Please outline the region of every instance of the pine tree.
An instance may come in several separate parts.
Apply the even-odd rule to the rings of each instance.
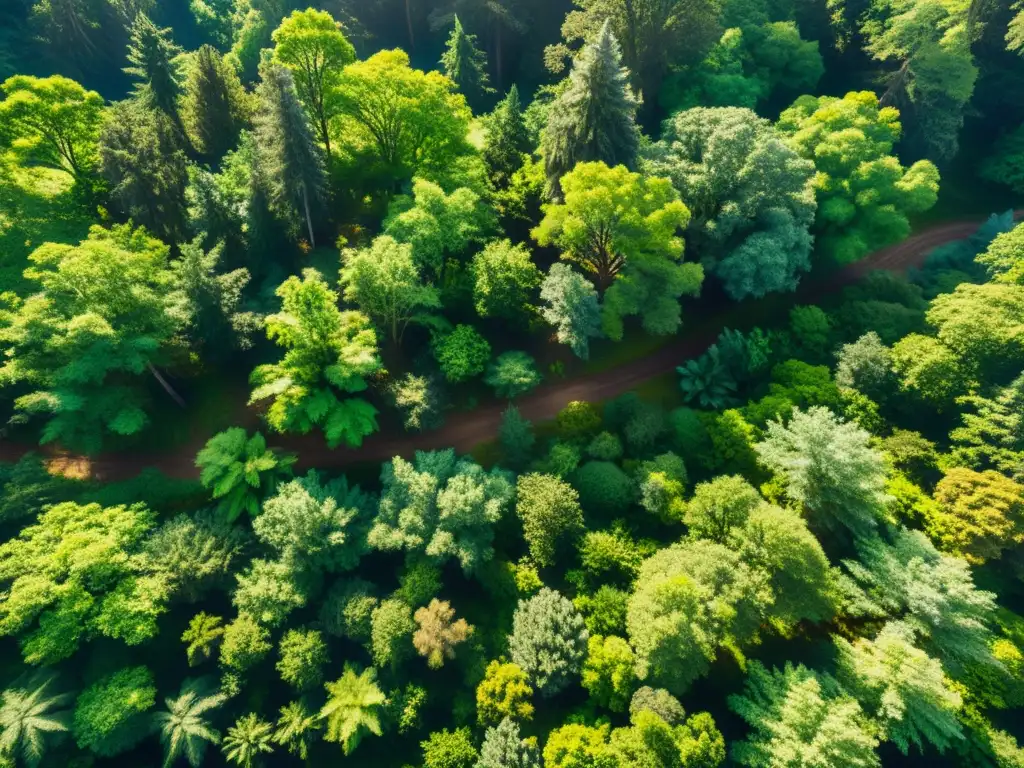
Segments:
[[[552,105],[542,139],[550,196],[557,198],[561,196],[560,179],[580,162],[601,160],[611,167],[621,164],[632,170],[635,166],[640,136],[634,119],[639,103],[629,84],[629,72],[621,66],[621,50],[607,21],[595,42],[586,46],[575,63],[569,78],[569,85]]]
[[[310,208],[320,199],[324,178],[323,161],[314,141],[307,117],[298,99],[291,72],[282,66],[271,64],[264,68],[261,83],[257,91],[261,105],[256,120],[257,143],[261,162],[273,201],[278,206],[301,206],[306,221],[311,246],[316,247]]]
[[[243,88],[235,70],[213,46],[205,45],[198,50],[186,80],[182,109],[182,118],[189,138],[196,150],[212,158],[219,158],[238,144],[239,132],[250,120],[250,96]]]
[[[490,86],[489,79],[486,69],[487,63],[486,54],[477,47],[477,37],[466,32],[458,16],[454,15],[454,27],[448,40],[446,50],[440,59],[445,73],[455,84],[460,92],[476,106],[482,97],[495,92]]]
[[[491,113],[483,151],[483,157],[490,171],[493,182],[500,188],[507,187],[513,174],[524,165],[524,156],[531,151],[529,133],[526,126],[519,94],[517,86],[513,85],[506,96]]]
[[[132,66],[124,68],[124,72],[142,80],[136,84],[136,92],[147,104],[164,112],[180,127],[181,123],[177,103],[181,92],[180,75],[175,59],[183,51],[171,40],[171,28],[158,28],[144,13],[138,13],[131,27],[131,40],[128,47],[128,60]]]

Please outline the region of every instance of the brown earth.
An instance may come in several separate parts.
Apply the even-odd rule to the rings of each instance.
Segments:
[[[497,437],[505,403],[493,403],[474,410],[450,415],[441,429],[423,434],[376,434],[368,438],[360,449],[328,449],[320,435],[273,437],[270,444],[298,454],[300,468],[336,469],[356,463],[382,462],[396,455],[408,457],[415,451],[453,447],[461,454]],[[682,361],[698,356],[716,340],[723,326],[711,317],[702,322],[700,329],[684,333],[647,356],[595,374],[546,383],[516,403],[523,417],[536,423],[551,419],[570,401],[599,402],[616,397],[658,377],[672,372]],[[970,236],[979,226],[978,220],[948,222],[925,229],[899,243],[880,250],[820,280],[804,283],[796,297],[807,304],[855,282],[872,270],[904,271],[921,265],[929,252],[941,245]],[[193,460],[202,444],[182,446],[171,454],[103,454],[92,458],[71,455],[55,450],[47,451],[52,470],[108,481],[129,479],[150,466],[174,478],[195,478],[198,474]],[[0,446],[0,461],[15,461],[31,449],[8,443]],[[257,427],[257,414],[250,409],[239,418],[248,429]]]

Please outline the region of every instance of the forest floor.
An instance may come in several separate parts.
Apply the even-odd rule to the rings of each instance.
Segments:
[[[515,403],[523,417],[537,424],[553,419],[570,401],[602,402],[643,386],[646,382],[669,374],[684,361],[698,356],[714,342],[723,328],[778,324],[779,303],[767,301],[739,314],[735,308],[708,317],[649,354],[596,373],[545,383]],[[433,450],[453,447],[460,453],[467,453],[496,438],[507,403],[495,402],[470,411],[450,414],[441,429],[424,433],[374,434],[359,448],[328,449],[320,432],[304,436],[268,436],[270,445],[298,454],[298,468],[336,469],[357,464],[380,463],[396,456],[410,457],[416,450]],[[0,461],[13,462],[32,450],[41,451],[49,460],[51,471],[109,482],[133,478],[145,468],[155,468],[172,478],[191,479],[199,476],[193,459],[211,435],[205,435],[168,453],[130,452],[85,457],[68,454],[56,449],[38,449],[10,443],[0,445]],[[821,278],[805,282],[787,305],[813,303],[854,283],[873,270],[903,271],[922,265],[930,251],[941,245],[968,237],[981,224],[977,219],[937,224]],[[253,408],[240,408],[235,424],[251,430],[259,427],[259,413]]]

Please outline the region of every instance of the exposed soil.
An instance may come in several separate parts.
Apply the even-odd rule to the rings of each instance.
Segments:
[[[451,413],[441,429],[428,433],[376,434],[368,438],[360,449],[328,449],[319,433],[306,436],[274,436],[268,439],[272,445],[299,454],[299,468],[335,469],[357,463],[382,462],[396,455],[410,457],[415,451],[453,447],[462,454],[497,436],[505,403],[492,403],[468,412]],[[524,417],[536,423],[551,419],[568,403],[576,400],[598,402],[616,397],[652,379],[672,372],[682,361],[698,356],[716,340],[722,328],[712,317],[704,319],[699,330],[685,332],[650,355],[596,374],[546,383],[516,403]],[[921,265],[935,247],[970,236],[980,224],[974,220],[943,223],[922,231],[897,244],[881,250],[822,279],[805,283],[798,292],[798,299],[809,304],[856,281],[872,270],[904,271]],[[130,479],[149,466],[174,478],[193,478],[199,475],[193,460],[203,443],[182,446],[172,453],[104,454],[89,458],[44,449],[54,468],[74,475],[108,481]],[[15,461],[31,449],[10,443],[0,446],[0,461]],[[256,428],[256,413],[250,409],[241,419],[247,427]]]

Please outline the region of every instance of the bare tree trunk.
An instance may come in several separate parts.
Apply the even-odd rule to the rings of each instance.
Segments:
[[[170,385],[158,370],[151,363],[147,362],[147,367],[151,373],[175,402],[180,407],[185,408],[186,404],[183,399]]]
[[[312,224],[307,189],[306,185],[303,184],[302,189],[306,220],[312,248],[316,248]]]

